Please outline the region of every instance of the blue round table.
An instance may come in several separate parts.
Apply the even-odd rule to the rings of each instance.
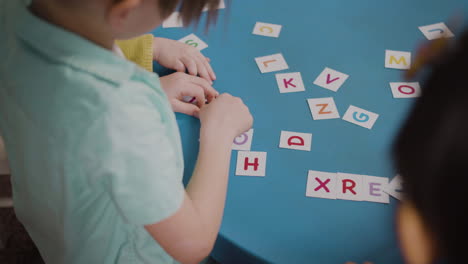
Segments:
[[[411,51],[426,38],[417,27],[447,21],[456,13],[468,9],[468,1],[460,0],[445,1],[405,0],[384,1],[366,0],[357,1],[333,0],[320,1],[300,0],[293,1],[261,0],[250,1],[241,0],[232,2],[227,10],[221,10],[217,25],[210,30],[208,35],[204,34],[204,18],[198,28],[159,28],[152,32],[157,36],[179,39],[193,32],[210,46],[202,52],[210,58],[218,77],[214,88],[241,97],[250,108],[255,119],[252,151],[268,151],[266,177],[234,176],[237,153],[233,151],[227,199],[222,227],[212,257],[224,264],[267,263],[303,264],[308,263],[331,264],[353,262],[360,264],[367,261],[377,264],[397,264],[402,262],[394,227],[394,211],[398,202],[392,198],[389,204],[310,198],[305,196],[308,171],[342,172],[393,178],[395,174],[389,154],[393,138],[414,99],[394,99],[388,82],[402,82],[401,71],[384,68],[385,50]],[[379,118],[371,131],[339,119],[313,121],[306,99],[332,96],[342,117],[350,104],[380,114]],[[280,94],[274,73],[261,74],[253,58],[282,52],[290,68],[282,72],[301,72],[306,92]],[[177,115],[182,137],[186,169],[184,180],[188,180],[194,168],[198,147],[199,120],[183,115]],[[308,152],[278,148],[281,130],[313,133],[312,151]],[[326,66],[351,75],[337,93],[313,85],[314,80]],[[256,21],[283,25],[280,38],[270,38],[251,34]],[[167,70],[158,68],[159,74],[168,74]]]

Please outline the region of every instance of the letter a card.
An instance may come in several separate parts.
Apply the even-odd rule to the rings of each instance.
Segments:
[[[282,148],[298,150],[309,151],[311,150],[312,138],[312,134],[306,133],[302,133],[286,131],[281,131],[280,143],[279,147]]]
[[[239,151],[237,158],[236,175],[243,176],[258,176],[262,177],[265,176],[267,155],[267,152],[257,152],[243,151]]]

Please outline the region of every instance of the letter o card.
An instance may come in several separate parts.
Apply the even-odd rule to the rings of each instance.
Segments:
[[[308,173],[308,177],[306,191],[306,197],[312,197],[330,199],[336,199],[337,185],[337,174],[335,173],[322,172],[318,171],[314,171],[310,170]]]
[[[343,120],[347,121],[365,128],[372,129],[373,126],[377,120],[379,116],[379,115],[369,111],[350,105],[343,118]]]
[[[187,36],[178,41],[194,47],[200,51],[208,47],[209,46],[194,34],[191,34]]]
[[[252,33],[252,34],[270,37],[278,38],[280,34],[282,27],[281,25],[272,24],[260,22],[257,22]]]
[[[267,56],[254,58],[261,72],[262,73],[266,73],[284,70],[288,69],[289,67],[281,53],[271,55]]]
[[[280,143],[279,147],[282,148],[298,150],[309,151],[311,150],[312,138],[312,134],[306,133],[302,133],[285,131],[281,131]]]
[[[411,65],[411,53],[409,52],[386,50],[386,54],[385,65],[386,68],[399,69],[410,69]]]
[[[421,91],[420,84],[417,82],[413,82],[411,83],[390,83],[391,88],[392,92],[394,98],[409,98],[420,97],[421,95]]]
[[[314,84],[323,88],[336,92],[344,83],[349,77],[349,75],[339,72],[329,68],[325,68],[323,71],[317,78],[314,82]]]
[[[295,73],[290,73],[276,74],[277,83],[279,88],[280,93],[285,93],[298,92],[305,91],[305,89],[302,78],[300,72],[293,72]]]
[[[232,147],[233,150],[241,150],[248,151],[252,148],[251,147],[253,136],[254,129],[250,129],[249,131],[243,133],[234,139]]]
[[[321,98],[309,99],[307,100],[309,105],[310,110],[314,120],[333,119],[340,118],[340,116],[335,104],[334,100],[331,96],[326,98]]]
[[[432,40],[440,38],[450,38],[454,37],[454,35],[451,30],[447,27],[445,23],[438,23],[436,24],[435,24],[424,26],[419,27],[420,30],[425,36],[428,40]]]
[[[363,176],[359,175],[344,173],[338,173],[337,182],[337,199],[348,200],[358,201],[362,201],[364,196],[362,190],[363,180]]]
[[[262,177],[265,176],[267,155],[267,152],[257,152],[243,151],[239,151],[237,158],[236,175],[243,176],[258,176]]]

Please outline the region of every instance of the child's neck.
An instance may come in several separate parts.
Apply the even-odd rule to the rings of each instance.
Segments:
[[[30,8],[31,12],[38,17],[47,21],[52,24],[56,25],[79,35],[104,48],[112,50],[115,40],[103,26],[99,26],[96,20],[79,11],[73,12],[67,9],[65,9],[49,3],[49,1],[32,1]]]

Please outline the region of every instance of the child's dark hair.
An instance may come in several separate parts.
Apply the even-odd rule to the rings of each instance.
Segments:
[[[434,240],[438,255],[442,256],[449,263],[465,263],[468,232],[468,63],[468,30],[453,47],[440,57],[433,66],[425,83],[423,83],[422,94],[413,107],[396,140],[393,151],[394,162],[397,170],[403,178],[405,194],[408,201],[412,203],[422,218],[425,226]]]
[[[221,0],[159,0],[159,4],[162,12],[162,16],[165,17],[169,16],[180,4],[180,12],[184,25],[188,25],[198,21],[202,13],[203,8],[206,6],[208,7],[208,14],[207,25],[211,24],[216,20],[217,14],[217,8]]]

